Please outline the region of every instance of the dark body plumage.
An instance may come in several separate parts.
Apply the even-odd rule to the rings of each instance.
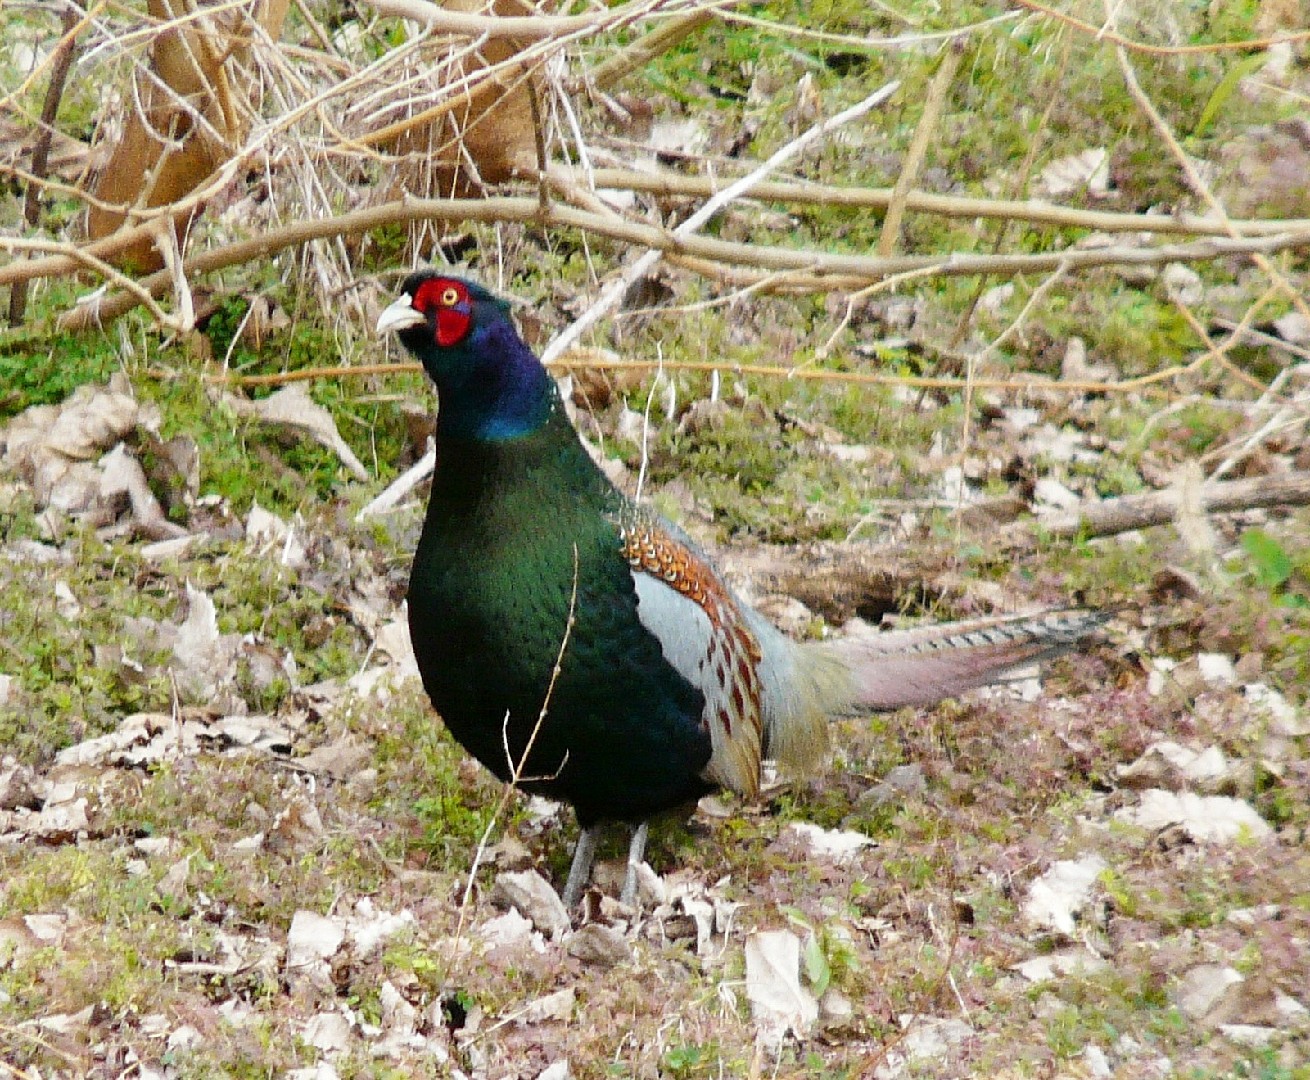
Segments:
[[[583,827],[602,819],[639,820],[705,792],[710,787],[699,777],[711,754],[710,738],[700,725],[703,695],[665,661],[659,642],[638,620],[636,590],[621,551],[614,491],[585,452],[559,406],[537,431],[511,439],[489,442],[446,436],[438,425],[435,469],[428,513],[411,574],[408,601],[412,640],[425,687],[456,739],[502,780],[511,779],[545,704],[547,710],[522,769],[523,787],[573,804]],[[558,680],[544,701],[568,624],[571,600],[574,618]]]

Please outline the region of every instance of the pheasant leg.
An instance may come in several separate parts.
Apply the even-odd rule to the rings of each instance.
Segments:
[[[639,865],[643,862],[649,829],[648,823],[643,820],[633,833],[628,854],[625,878],[619,900],[625,905],[631,907],[636,905],[638,882],[637,878]]]
[[[576,843],[573,857],[562,898],[565,909],[570,912],[575,908],[590,878],[596,855],[601,825],[595,824],[582,830]]]

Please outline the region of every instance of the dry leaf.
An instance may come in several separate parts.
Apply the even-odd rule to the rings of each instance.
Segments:
[[[215,606],[207,594],[188,583],[186,587],[188,602],[188,615],[177,627],[177,636],[173,646],[173,654],[178,663],[177,677],[180,684],[201,701],[213,700],[219,688],[231,684],[235,679],[239,638],[236,634],[221,635],[218,630]]]
[[[478,935],[488,949],[512,949],[521,947],[530,948],[537,952],[544,952],[544,944],[539,933],[535,931],[531,922],[516,909],[512,909],[500,915],[487,920],[478,927]]]
[[[294,972],[304,969],[309,969],[333,956],[345,940],[345,929],[344,920],[326,917],[307,910],[299,910],[294,915],[288,932],[286,961],[288,972]]]
[[[1232,967],[1219,964],[1200,964],[1190,969],[1184,976],[1175,994],[1175,1000],[1180,1010],[1191,1019],[1213,1022],[1219,1017],[1226,1019],[1230,1017],[1240,993],[1239,988],[1245,981],[1244,977]]]
[[[245,527],[247,541],[259,547],[276,552],[279,562],[293,569],[303,569],[309,564],[305,548],[296,535],[296,529],[276,515],[262,508],[256,503],[252,503]]]
[[[1124,808],[1116,813],[1116,818],[1149,830],[1157,830],[1178,824],[1197,842],[1227,843],[1245,834],[1254,839],[1263,839],[1271,834],[1272,829],[1249,804],[1239,799],[1222,796],[1201,796],[1189,793],[1177,794],[1159,789],[1151,789],[1142,793],[1142,799],[1137,807]]]
[[[419,671],[412,644],[407,616],[389,621],[378,628],[374,638],[375,646],[391,659],[400,675],[418,677]]]
[[[746,976],[746,990],[759,1037],[770,1043],[778,1043],[789,1031],[804,1039],[818,1018],[818,1004],[813,994],[800,983],[801,940],[796,934],[788,930],[754,932],[747,938],[745,946]]]
[[[603,968],[608,968],[631,961],[633,957],[632,947],[623,935],[611,927],[600,923],[588,923],[568,938],[566,948],[567,953],[585,962]]]
[[[187,535],[186,530],[167,519],[159,502],[150,488],[144,471],[138,460],[129,454],[124,444],[120,443],[100,460],[100,498],[108,503],[121,496],[126,496],[132,515],[141,534],[154,541],[177,539]]]
[[[1045,195],[1056,198],[1066,197],[1084,191],[1096,197],[1103,197],[1109,193],[1109,153],[1104,147],[1097,147],[1060,158],[1052,162],[1040,173],[1036,186],[1039,191]]]
[[[319,1013],[309,1019],[304,1025],[302,1037],[306,1044],[326,1053],[340,1053],[349,1049],[351,1037],[351,1025],[349,1020],[339,1012]]]
[[[227,394],[224,399],[238,415],[247,416],[272,425],[291,428],[314,439],[337,456],[357,480],[365,481],[369,479],[369,473],[340,435],[330,412],[313,401],[305,384],[298,383],[282,388],[266,398],[253,401],[236,395]]]
[[[0,436],[6,464],[31,485],[39,507],[51,506],[68,513],[82,513],[100,508],[108,501],[101,491],[101,470],[92,462],[135,430],[141,416],[136,401],[117,379],[106,386],[80,386],[59,406],[33,406],[11,420]]]
[[[379,953],[385,944],[398,935],[413,931],[418,922],[412,910],[403,910],[397,913],[376,909],[371,899],[365,896],[356,903],[354,913],[346,919],[346,934],[357,959],[368,959]]]
[[[1034,926],[1072,937],[1076,933],[1078,917],[1089,901],[1100,875],[1108,866],[1099,855],[1091,854],[1076,860],[1058,860],[1049,870],[1034,881],[1024,906],[1024,915]]]
[[[1046,982],[1061,976],[1089,976],[1109,968],[1108,962],[1085,948],[1047,954],[1013,965],[1013,969],[1032,983]]]
[[[576,993],[572,987],[567,987],[561,990],[543,996],[529,1003],[515,1018],[520,1025],[529,1025],[547,1022],[568,1022],[572,1017],[576,1002]]]
[[[792,822],[788,829],[800,838],[806,850],[812,855],[830,859],[838,865],[852,862],[863,848],[874,846],[874,842],[864,834],[849,830],[827,830],[813,824],[804,822]]]
[[[503,873],[497,876],[492,895],[493,901],[515,909],[529,919],[538,930],[550,936],[566,933],[571,927],[569,916],[558,894],[545,878],[533,869],[520,872]]]
[[[1217,745],[1198,752],[1167,739],[1152,744],[1135,762],[1117,768],[1117,779],[1126,786],[1177,789],[1194,784],[1203,790],[1212,791],[1233,779],[1233,769]]]

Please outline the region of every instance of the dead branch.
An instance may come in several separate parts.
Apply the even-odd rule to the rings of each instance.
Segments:
[[[675,241],[694,236],[712,217],[731,202],[747,193],[754,184],[777,169],[785,162],[828,134],[888,100],[900,86],[899,80],[894,80],[842,112],[812,127],[779,149],[751,173],[738,179],[719,192],[669,234]],[[628,287],[649,273],[666,251],[650,244],[649,249],[608,285],[598,300],[549,344],[542,354],[543,361],[548,362],[560,354],[590,326],[619,304]]]
[[[911,190],[904,199],[907,210],[951,218],[1012,220],[1029,224],[1107,232],[1147,233],[1184,236],[1229,235],[1228,224],[1241,236],[1269,235],[1310,228],[1310,219],[1232,219],[1226,223],[1217,218],[1187,214],[1129,213],[1078,209],[1035,200],[1007,200],[952,196]],[[895,195],[892,188],[871,188],[765,181],[752,187],[751,196],[760,201],[859,209],[887,210]],[[647,193],[665,197],[708,197],[732,182],[732,178],[688,176],[669,172],[644,172],[615,168],[597,168],[592,173],[596,187]],[[586,183],[580,170],[575,178]]]
[[[24,200],[23,219],[29,228],[35,228],[40,222],[40,194],[48,169],[50,152],[55,132],[55,122],[67,79],[78,51],[79,10],[70,4],[62,16],[63,34],[56,48],[52,71],[40,118],[40,129],[31,156],[31,178],[28,182]],[[19,326],[24,320],[27,297],[27,282],[21,282],[10,291],[9,320],[11,326]]]
[[[941,376],[920,376],[857,371],[834,371],[820,368],[731,363],[712,361],[624,360],[576,346],[545,366],[564,371],[575,368],[615,371],[647,372],[651,371],[704,373],[729,372],[744,376],[853,385],[875,385],[956,391],[969,387],[1021,394],[1081,394],[1150,393],[1163,383],[1196,370],[1194,365],[1178,365],[1146,375],[1116,382],[1061,380],[1022,375],[965,378]],[[367,365],[310,367],[277,373],[239,376],[221,372],[207,376],[209,381],[233,386],[262,387],[322,379],[353,378],[423,371],[417,362],[397,362]]]
[[[1126,48],[1121,45],[1116,48],[1116,55],[1127,89],[1141,110],[1145,114],[1186,177],[1190,188],[1199,194],[1214,216],[1222,222],[1226,233],[1234,237],[1236,233],[1228,219],[1226,211],[1192,159],[1186,152],[1168,122],[1141,86]],[[1252,253],[1252,260],[1259,268],[1284,294],[1305,317],[1310,318],[1310,308],[1302,298],[1298,290],[1263,253]],[[1112,9],[1107,4],[1107,18],[1111,18]]]
[[[920,271],[929,277],[1049,272],[1064,264],[1070,271],[1117,265],[1158,266],[1173,262],[1198,262],[1226,256],[1271,253],[1310,246],[1310,229],[1272,236],[1235,239],[1220,237],[1149,248],[1117,246],[1032,254],[979,255],[954,253],[938,256],[900,256],[887,259],[739,243],[695,235],[679,234],[655,225],[599,215],[553,202],[544,209],[536,197],[502,197],[483,199],[418,199],[393,202],[327,219],[297,222],[251,239],[230,244],[188,257],[182,267],[187,274],[203,273],[267,257],[283,249],[321,239],[360,234],[385,225],[435,221],[525,222],[544,227],[567,227],[676,255],[691,255],[731,265],[774,271],[795,270],[869,283],[890,275]],[[68,313],[60,322],[67,329],[83,330],[117,318],[137,305],[138,298],[121,293],[106,297],[96,312]],[[156,297],[173,284],[172,275],[159,271],[140,280],[141,286]],[[13,278],[43,276],[53,271],[48,260],[35,260],[18,268]],[[0,248],[8,242],[0,236]]]
[[[547,16],[543,15],[502,17],[450,11],[427,0],[372,0],[371,6],[383,13],[412,20],[439,32],[477,38],[507,37],[521,39],[549,39],[580,32],[601,33],[654,17],[676,18],[686,14],[686,8],[663,0],[637,0],[584,15],[568,16]],[[720,0],[720,2],[701,5],[708,10],[730,5],[731,0]]]
[[[1123,496],[1090,503],[1034,521],[1017,523],[1004,531],[1003,542],[1008,546],[1028,546],[1039,532],[1056,537],[1081,536],[1100,537],[1171,523],[1178,513],[1179,499],[1175,490],[1163,490],[1148,493]],[[1287,474],[1230,481],[1208,482],[1200,487],[1200,500],[1204,512],[1221,513],[1266,508],[1310,505],[1310,472],[1295,472]]]
[[[937,128],[945,101],[962,56],[962,41],[956,39],[945,47],[938,69],[931,82],[920,120],[893,189],[877,246],[877,254],[881,257],[890,257],[896,249],[908,194],[917,184],[932,135]]]
[[[118,231],[133,215],[133,209],[173,206],[201,185],[242,145],[253,110],[228,76],[227,64],[244,64],[250,50],[249,40],[237,32],[247,12],[239,10],[184,29],[179,20],[190,14],[182,0],[149,0],[149,13],[160,24],[153,42],[150,78],[134,88],[135,107],[101,177],[88,212],[87,227],[91,240],[100,240]],[[114,251],[115,260],[134,269],[158,270],[165,261],[154,240],[160,235],[153,230],[130,245]],[[289,0],[264,3],[257,18],[272,39],[279,37]]]
[[[704,7],[660,25],[586,73],[584,77],[574,81],[570,88],[576,91],[586,88],[602,92],[645,65],[653,58],[669,50],[709,21],[714,13],[710,7]]]
[[[1310,30],[1281,34],[1275,37],[1236,41],[1213,42],[1187,45],[1156,45],[1128,38],[1108,26],[1091,23],[1036,0],[1016,0],[1017,5],[1070,26],[1092,39],[1111,43],[1123,49],[1158,56],[1173,56],[1205,54],[1239,51],[1252,52],[1266,49],[1279,42],[1293,43],[1310,39]]]

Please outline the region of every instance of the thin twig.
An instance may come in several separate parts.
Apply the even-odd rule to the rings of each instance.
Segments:
[[[36,228],[40,219],[40,195],[42,184],[48,169],[50,149],[56,129],[55,123],[68,75],[74,64],[78,50],[79,9],[71,3],[65,8],[62,19],[63,36],[56,47],[56,55],[40,118],[40,128],[31,155],[31,178],[24,196],[23,219],[30,228]],[[11,326],[18,326],[23,322],[27,299],[27,281],[15,283],[10,295],[9,320]]]
[[[946,98],[962,57],[962,41],[954,38],[945,48],[937,71],[931,80],[921,116],[892,192],[876,249],[878,255],[883,258],[890,257],[896,249],[909,192],[915,187],[926,156],[930,140],[937,129]]]
[[[1032,521],[1019,522],[1001,531],[999,538],[1001,546],[1027,545],[1038,535],[1061,537],[1080,535],[1091,537],[1106,536],[1171,523],[1178,513],[1178,495],[1172,489],[1091,502]],[[1199,501],[1204,511],[1221,513],[1263,508],[1310,505],[1310,473],[1303,471],[1241,480],[1206,482],[1199,487]]]
[[[1130,39],[1105,26],[1098,26],[1035,0],[1013,0],[1017,5],[1068,25],[1100,41],[1108,41],[1126,50],[1159,56],[1178,56],[1240,51],[1247,52],[1261,51],[1281,42],[1292,44],[1310,38],[1310,30],[1281,34],[1276,37],[1263,38],[1244,41],[1229,41],[1176,46],[1156,45]]]
[[[621,360],[576,348],[547,365],[550,369],[590,368],[595,370],[689,372],[710,374],[725,370],[744,376],[857,385],[878,385],[921,389],[964,390],[969,381],[956,377],[919,376],[858,371],[835,371],[799,365],[795,367],[708,361]],[[1113,394],[1145,391],[1176,378],[1192,374],[1208,357],[1203,355],[1196,361],[1117,381],[1087,380],[1057,380],[1042,376],[974,377],[973,387],[1019,393],[1064,394]],[[263,375],[206,375],[208,381],[248,387],[265,387],[318,379],[361,377],[422,371],[421,364],[407,362],[372,365],[316,367]]]
[[[1121,232],[1191,236],[1216,235],[1266,235],[1310,228],[1310,219],[1231,219],[1226,223],[1215,217],[1204,217],[1182,211],[1173,214],[1116,212],[1063,206],[1038,199],[995,199],[910,191],[904,202],[909,211],[959,219],[1001,219],[1041,226],[1114,233]],[[751,198],[788,204],[884,210],[890,206],[894,189],[775,180],[753,185]],[[724,187],[731,181],[719,176],[691,176],[665,171],[642,172],[620,168],[598,168],[594,170],[595,186],[672,197],[703,197]],[[567,171],[561,166],[555,166],[555,171]]]
[[[891,96],[899,88],[900,80],[895,80],[846,110],[811,128],[782,147],[754,170],[717,193],[670,234],[670,239],[680,246],[691,240],[696,232],[728,204],[744,195],[757,183],[775,171],[786,161],[803,152],[805,148],[833,131],[865,114]],[[663,253],[663,246],[650,245],[651,249],[633,263],[616,279],[609,284],[595,303],[550,343],[542,354],[543,361],[548,362],[568,349],[586,330],[619,304],[633,282],[641,279],[657,264]]]
[[[668,51],[698,29],[708,23],[715,13],[710,7],[702,7],[663,23],[615,53],[589,71],[570,88],[577,90],[586,89],[602,92],[648,63],[651,59]]]
[[[539,714],[517,764],[510,756],[511,778],[504,788],[475,850],[460,907],[459,918],[454,938],[456,945],[455,956],[465,927],[477,874],[485,855],[490,837],[523,777],[523,773],[539,732],[545,721],[563,663],[575,622],[579,574],[579,555],[577,545],[573,544],[573,574],[566,621],[556,659],[550,675]]]
[[[1209,206],[1213,215],[1220,220],[1229,236],[1235,236],[1236,232],[1228,218],[1226,210],[1204,179],[1191,156],[1187,154],[1170,126],[1140,85],[1126,47],[1121,43],[1116,49],[1116,56],[1127,88],[1139,107],[1146,115],[1181,169],[1190,186]],[[1301,314],[1310,319],[1310,307],[1299,292],[1262,252],[1252,252],[1251,259],[1284,293]],[[1113,18],[1114,10],[1106,0],[1108,17]]]
[[[675,18],[685,14],[685,8],[660,0],[639,0],[574,16],[533,15],[529,16],[484,15],[451,11],[427,0],[371,0],[371,5],[385,14],[399,16],[425,25],[438,32],[476,37],[501,37],[527,40],[556,38],[562,35],[583,32],[592,34],[612,31],[635,22],[657,17]],[[732,0],[721,0],[706,7],[726,6]]]

